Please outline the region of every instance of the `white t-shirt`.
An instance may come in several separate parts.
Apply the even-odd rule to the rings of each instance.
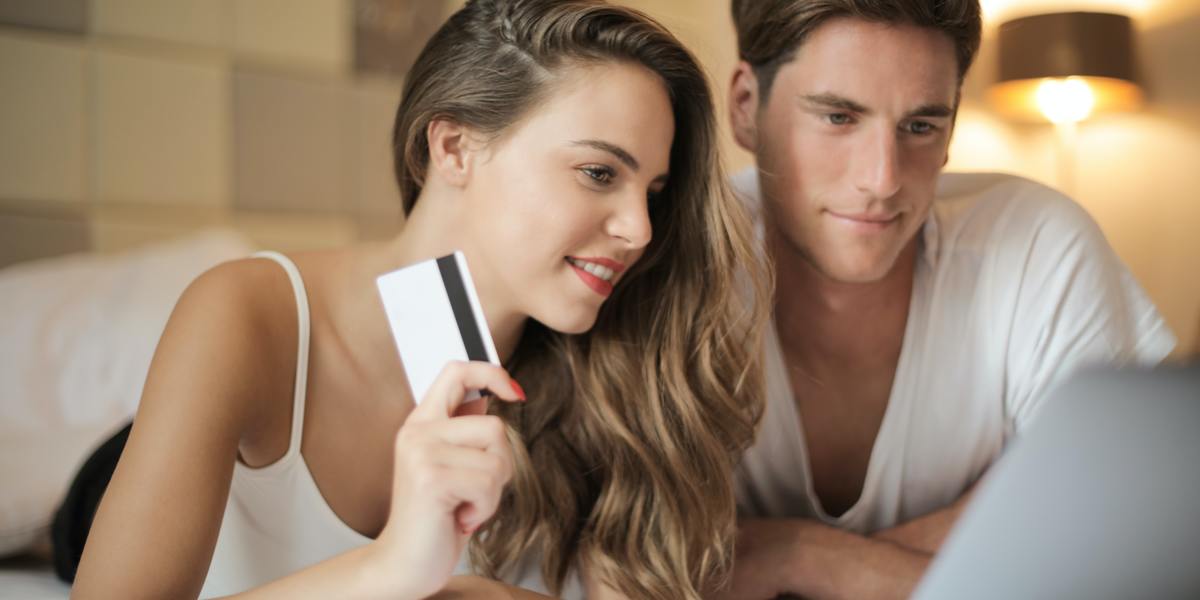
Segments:
[[[739,470],[737,496],[743,516],[813,518],[842,529],[866,534],[902,523],[951,505],[990,466],[1013,435],[1019,433],[1034,419],[1049,388],[1079,368],[1095,364],[1156,364],[1168,355],[1176,341],[1149,299],[1107,243],[1097,225],[1080,206],[1052,189],[1014,176],[993,174],[946,174],[941,177],[935,201],[923,230],[909,317],[889,402],[872,451],[861,497],[848,511],[834,519],[823,510],[814,492],[801,423],[775,330],[766,338],[767,406],[755,444],[745,455]],[[752,169],[734,176],[734,185],[760,218],[757,173]]]

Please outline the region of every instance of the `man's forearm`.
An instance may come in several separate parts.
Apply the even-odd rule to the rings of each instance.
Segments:
[[[747,598],[768,598],[790,594],[816,600],[846,598],[904,598],[911,594],[935,554],[969,500],[970,490],[964,496],[947,508],[870,536],[864,536],[844,531],[808,519],[745,519],[741,521],[733,579],[729,587],[712,596],[724,600]]]
[[[932,558],[930,554],[916,551],[888,541],[873,539],[837,529],[812,521],[792,521],[796,528],[797,542],[795,559],[789,563],[793,577],[790,587],[794,593],[812,600],[860,599],[865,600],[907,598],[912,593]]]
[[[795,592],[811,599],[865,598],[906,598],[912,593],[929,564],[966,506],[973,490],[969,491],[949,507],[866,537],[827,526],[814,521],[797,522],[796,566]]]
[[[948,534],[971,499],[973,487],[953,504],[924,516],[876,533],[868,538],[813,522],[802,522],[799,533],[797,564],[802,566],[797,573],[804,588],[796,591],[812,599],[864,598],[909,598]]]
[[[476,576],[457,576],[452,578],[444,589],[427,600],[494,600],[498,599],[511,600],[550,600],[548,596],[511,586],[504,583]]]
[[[945,508],[899,525],[876,532],[871,537],[877,540],[888,541],[912,550],[932,555],[938,552],[949,532],[957,521],[973,494],[974,486],[953,504]]]

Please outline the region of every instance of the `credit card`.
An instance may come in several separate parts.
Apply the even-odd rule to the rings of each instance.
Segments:
[[[416,403],[420,403],[431,385],[447,363],[454,361],[482,361],[501,365],[462,251],[457,251],[450,255],[422,262],[379,276],[376,281],[388,319],[390,329],[397,346]],[[477,400],[481,394],[472,391],[464,401]]]

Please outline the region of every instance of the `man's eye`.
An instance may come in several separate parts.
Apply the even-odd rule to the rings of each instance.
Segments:
[[[827,115],[827,117],[830,123],[834,125],[845,125],[851,123],[851,117],[844,113],[835,113]]]
[[[603,184],[610,183],[615,174],[612,169],[606,167],[590,166],[579,169],[590,178],[598,183]]]
[[[922,135],[930,133],[936,129],[935,126],[930,123],[922,121],[915,121],[909,124],[908,129],[911,134]]]

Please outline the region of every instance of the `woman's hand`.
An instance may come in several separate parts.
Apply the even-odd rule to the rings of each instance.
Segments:
[[[505,401],[525,401],[523,390],[502,368],[485,362],[448,363],[396,436],[391,506],[388,522],[376,542],[384,570],[400,575],[405,595],[421,599],[440,590],[449,579],[471,534],[495,513],[503,489],[513,474],[513,461],[503,422],[498,417],[486,415],[486,398],[463,404],[468,392],[481,390]]]

